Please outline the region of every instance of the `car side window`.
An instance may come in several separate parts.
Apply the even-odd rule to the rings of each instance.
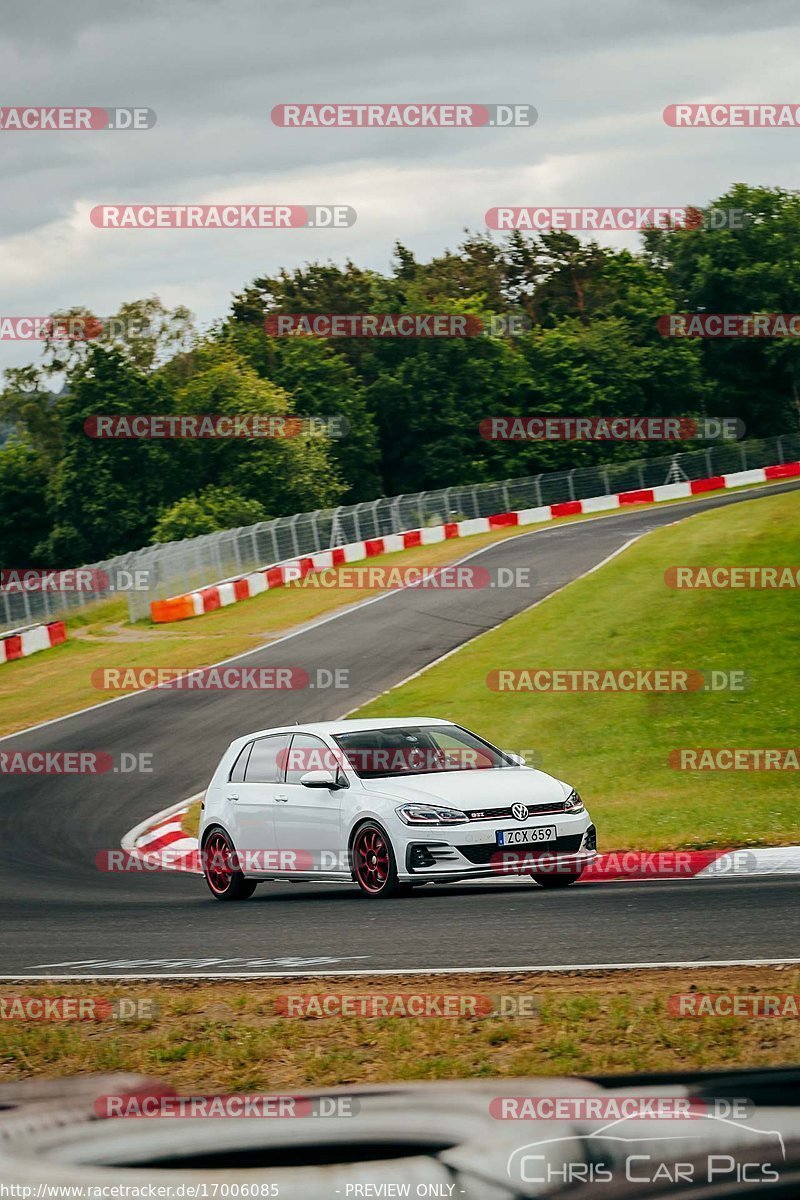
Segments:
[[[302,733],[294,735],[287,757],[286,782],[290,784],[299,784],[306,773],[315,770],[329,770],[335,777],[342,754],[330,747],[317,736]]]
[[[235,762],[232,770],[229,776],[229,781],[235,783],[243,782],[245,777],[245,771],[250,753],[254,744],[250,742],[241,750]]]
[[[244,781],[250,783],[276,783],[282,780],[289,738],[289,734],[276,734],[257,739],[253,744],[251,753],[245,769]]]

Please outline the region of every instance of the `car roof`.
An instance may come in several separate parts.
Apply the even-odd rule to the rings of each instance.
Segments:
[[[234,741],[238,742],[278,732],[305,733],[331,735],[360,731],[413,727],[421,725],[449,725],[454,723],[450,720],[425,716],[416,717],[348,719],[329,722],[305,723],[279,725],[242,735]]]

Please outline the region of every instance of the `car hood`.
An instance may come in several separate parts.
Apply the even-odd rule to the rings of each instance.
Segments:
[[[570,793],[571,789],[567,784],[538,770],[527,768],[493,769],[438,772],[361,781],[367,794],[380,794],[395,801],[436,803],[461,809],[481,809],[504,808],[514,803],[541,804],[562,802]]]

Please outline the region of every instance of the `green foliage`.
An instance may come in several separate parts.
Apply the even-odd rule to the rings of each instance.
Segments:
[[[209,485],[196,496],[184,496],[163,513],[156,524],[153,534],[154,542],[167,542],[185,539],[221,530],[226,530],[254,524],[268,519],[267,511],[258,501],[242,497],[234,488]]]
[[[53,525],[46,544],[51,566],[64,566],[101,560],[147,544],[158,511],[178,497],[175,492],[176,479],[170,469],[170,448],[167,443],[143,440],[104,440],[88,437],[83,426],[88,418],[101,414],[125,414],[169,412],[169,403],[157,381],[137,370],[116,350],[93,346],[73,373],[68,394],[59,396],[58,410],[62,433],[63,454],[49,481],[48,496]]]
[[[676,301],[671,311],[722,313],[796,313],[800,288],[800,262],[797,251],[800,234],[800,192],[735,184],[708,209],[733,210],[742,214],[741,228],[700,228],[683,232],[678,236],[650,231],[644,240],[648,258],[663,274]],[[800,418],[800,347],[795,338],[782,341],[750,339],[705,339],[701,347],[704,373],[715,382],[715,407],[721,415],[735,415],[744,421],[749,436],[763,436],[797,429]]]
[[[0,528],[2,532],[2,559],[0,567],[17,568],[46,565],[42,558],[42,545],[48,534],[50,526],[46,503],[47,464],[30,445],[12,440],[6,443],[0,450]]]
[[[154,538],[165,539],[400,492],[413,492],[665,453],[662,443],[503,442],[483,440],[479,423],[492,416],[733,416],[743,420],[750,438],[797,431],[800,421],[800,347],[795,339],[772,341],[667,338],[658,333],[658,318],[673,312],[793,312],[800,284],[800,192],[736,185],[708,208],[744,213],[738,227],[647,231],[642,252],[618,251],[559,231],[503,237],[467,232],[460,246],[422,263],[399,241],[386,275],[346,263],[316,263],[257,277],[234,298],[229,317],[200,337],[186,308],[168,309],[156,296],[128,302],[104,321],[79,306],[56,315],[58,335],[45,340],[41,364],[7,370],[0,400],[0,426],[17,448],[0,452],[0,509],[28,515],[13,521],[16,557],[67,566],[135,549]],[[308,434],[284,439],[93,441],[82,431],[85,418],[101,413],[263,414],[338,417],[347,431],[340,439]],[[528,330],[513,338],[484,325],[484,334],[454,339],[273,337],[265,334],[264,319],[275,313],[443,313],[518,319]],[[82,320],[91,336],[64,336],[69,318]]]

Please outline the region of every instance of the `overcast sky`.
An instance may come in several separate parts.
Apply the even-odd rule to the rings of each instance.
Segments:
[[[291,0],[137,0],[130,4],[89,0],[5,0],[0,28],[0,69],[4,105],[140,105],[157,111],[156,128],[138,132],[0,132],[0,315],[35,315],[78,304],[107,315],[124,301],[157,293],[167,304],[186,303],[203,325],[228,312],[231,295],[258,274],[315,260],[354,261],[385,272],[397,237],[423,258],[457,245],[465,227],[482,231],[486,209],[498,205],[705,204],[735,182],[798,187],[800,129],[673,129],[663,124],[662,109],[672,102],[800,102],[797,0],[568,0],[401,0]],[[288,130],[271,125],[273,105],[289,101],[527,102],[540,114],[533,129]],[[356,207],[357,223],[341,230],[107,230],[92,228],[88,214],[96,203],[342,203]],[[38,357],[31,343],[0,343],[0,368]],[[599,239],[625,245],[624,234]]]

